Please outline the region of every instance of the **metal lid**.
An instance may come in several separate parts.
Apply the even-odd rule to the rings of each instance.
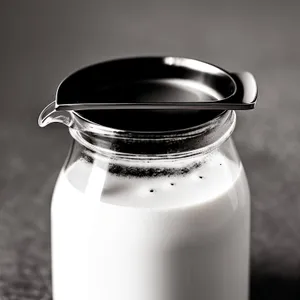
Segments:
[[[257,96],[257,88],[253,76],[249,73],[230,73],[211,64],[191,59],[172,57],[140,57],[114,60],[93,65],[82,69],[67,77],[59,86],[56,96],[56,110],[73,110],[76,115],[90,122],[112,128],[135,131],[154,131],[177,130],[182,128],[193,127],[217,117],[225,109],[249,109],[254,108]],[[189,109],[196,104],[201,104],[201,109]],[[116,102],[120,108],[125,107],[127,111],[116,109]],[[161,109],[160,104],[168,104],[168,108]],[[215,102],[223,106],[212,106]]]

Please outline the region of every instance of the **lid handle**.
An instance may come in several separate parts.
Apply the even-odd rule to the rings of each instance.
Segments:
[[[230,97],[222,101],[230,103],[232,102],[235,103],[240,103],[239,109],[253,109],[255,106],[257,101],[258,91],[257,85],[254,77],[251,73],[247,72],[241,72],[237,73],[232,73],[230,74],[231,76],[234,80],[236,84],[236,93]]]

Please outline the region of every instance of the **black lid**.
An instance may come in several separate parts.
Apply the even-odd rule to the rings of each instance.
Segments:
[[[85,109],[85,105],[101,103],[132,103],[139,104],[160,102],[169,103],[189,103],[222,101],[228,99],[232,101],[241,101],[244,94],[243,84],[239,83],[239,78],[213,65],[192,59],[168,57],[142,57],[113,60],[93,65],[82,69],[67,77],[59,86],[56,97],[56,110],[75,109],[77,115],[91,122],[111,128],[134,131],[166,131],[192,127],[208,121],[219,115],[224,110],[191,110],[183,109],[179,110],[139,109],[115,110],[117,109],[103,110]],[[80,106],[80,111],[75,108]],[[251,104],[255,103],[253,98]]]

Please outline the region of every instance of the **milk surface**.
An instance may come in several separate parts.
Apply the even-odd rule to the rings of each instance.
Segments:
[[[217,152],[208,157],[204,163],[187,174],[173,176],[141,177],[119,176],[110,173],[101,165],[91,165],[81,159],[60,174],[53,197],[52,208],[52,234],[53,290],[54,300],[246,300],[248,295],[249,220],[249,193],[243,167],[227,158],[222,154]]]

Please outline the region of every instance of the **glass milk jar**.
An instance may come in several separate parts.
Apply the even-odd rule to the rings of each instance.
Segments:
[[[172,100],[181,101],[194,101],[195,72],[200,76],[197,98],[206,97],[212,101],[225,94],[225,87],[213,79],[215,69],[223,71],[211,65],[191,60],[182,60],[180,65],[167,66],[164,59],[139,58],[107,62],[83,69],[65,80],[58,89],[55,103],[51,103],[41,114],[39,124],[44,126],[52,122],[60,122],[68,126],[73,140],[71,149],[57,181],[53,195],[51,211],[53,291],[54,300],[226,300],[246,300],[248,296],[250,204],[249,188],[243,167],[231,138],[236,122],[236,113],[232,110],[128,110],[75,110],[61,109],[58,105],[71,100],[75,104],[81,103],[84,109],[85,97],[97,96],[97,101],[108,99],[137,103]],[[213,77],[205,82],[209,75]]]

